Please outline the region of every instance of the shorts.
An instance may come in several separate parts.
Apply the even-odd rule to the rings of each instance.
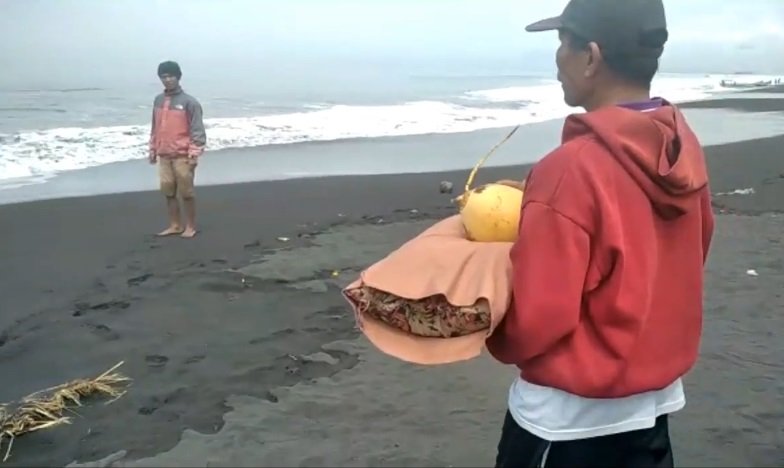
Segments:
[[[196,165],[195,161],[184,157],[171,158],[161,157],[159,161],[160,190],[166,197],[171,198],[178,196],[182,198],[194,198],[194,181]]]
[[[542,467],[546,468],[565,467],[580,467],[673,468],[674,460],[670,441],[667,415],[660,415],[652,428],[585,439],[554,442],[549,442],[534,435],[519,426],[507,411],[499,443],[495,468],[520,467]]]

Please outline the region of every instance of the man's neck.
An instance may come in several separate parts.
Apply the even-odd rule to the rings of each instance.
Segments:
[[[650,89],[635,87],[619,87],[611,90],[606,93],[595,96],[595,99],[584,107],[586,111],[590,112],[597,109],[610,106],[647,101],[651,99]]]
[[[165,89],[164,92],[167,95],[171,95],[176,94],[182,91],[182,88],[179,86],[175,87],[177,88],[169,89]]]

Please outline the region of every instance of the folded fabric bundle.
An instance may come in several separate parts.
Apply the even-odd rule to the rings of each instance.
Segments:
[[[480,298],[475,305],[461,307],[450,304],[443,295],[437,295],[419,300],[410,300],[367,286],[362,286],[345,292],[357,306],[360,313],[364,313],[389,325],[417,336],[446,338],[466,335],[489,328],[491,323],[488,301]]]
[[[404,361],[420,364],[445,364],[473,358],[481,353],[485,340],[503,318],[511,300],[511,267],[509,256],[512,242],[475,242],[468,240],[459,214],[437,223],[361,273],[359,279],[344,289],[343,294],[354,310],[359,327],[368,339],[381,351]]]

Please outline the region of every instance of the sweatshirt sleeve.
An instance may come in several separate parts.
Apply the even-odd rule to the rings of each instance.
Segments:
[[[702,238],[703,242],[702,246],[703,250],[703,264],[707,263],[708,256],[712,240],[715,225],[715,221],[711,201],[710,190],[706,189],[703,197],[702,210]]]
[[[580,318],[582,296],[590,258],[590,237],[586,231],[574,222],[547,205],[539,202],[527,202],[523,208],[518,240],[511,250],[513,293],[512,307],[487,342],[488,351],[498,360],[506,364],[519,364],[546,352],[560,340],[575,330]]]
[[[153,152],[155,149],[155,139],[154,141],[156,128],[155,116],[156,112],[155,111],[155,103],[154,101],[151,119],[151,124],[150,135],[148,145],[149,152]]]
[[[188,113],[190,133],[190,138],[189,155],[193,157],[198,157],[203,153],[206,142],[206,132],[203,121],[203,113],[201,104],[194,99],[189,105],[187,109]]]

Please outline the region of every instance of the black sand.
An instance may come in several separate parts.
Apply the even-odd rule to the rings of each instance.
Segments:
[[[95,460],[112,455],[102,465],[171,466],[339,466],[472,466],[492,464],[512,371],[482,359],[456,366],[428,369],[405,365],[380,355],[358,336],[348,310],[337,292],[341,284],[436,219],[452,213],[447,196],[438,193],[438,182],[451,179],[460,187],[468,171],[454,173],[331,178],[218,186],[199,189],[202,235],[191,241],[150,237],[162,225],[162,202],[156,193],[138,193],[0,206],[1,268],[0,277],[0,401],[8,401],[70,379],[97,374],[121,360],[127,361],[121,370],[135,380],[128,395],[109,406],[95,405],[82,409],[73,424],[19,438],[8,466],[48,466]],[[753,187],[754,194],[716,195],[717,235],[708,269],[704,340],[701,360],[687,379],[687,408],[671,421],[681,466],[780,466],[784,461],[784,424],[781,344],[784,271],[784,217],[784,163],[781,158],[784,136],[708,148],[713,193],[725,193]],[[525,166],[481,170],[482,180],[524,177]],[[751,112],[768,108],[765,99],[749,99],[743,105]]]

